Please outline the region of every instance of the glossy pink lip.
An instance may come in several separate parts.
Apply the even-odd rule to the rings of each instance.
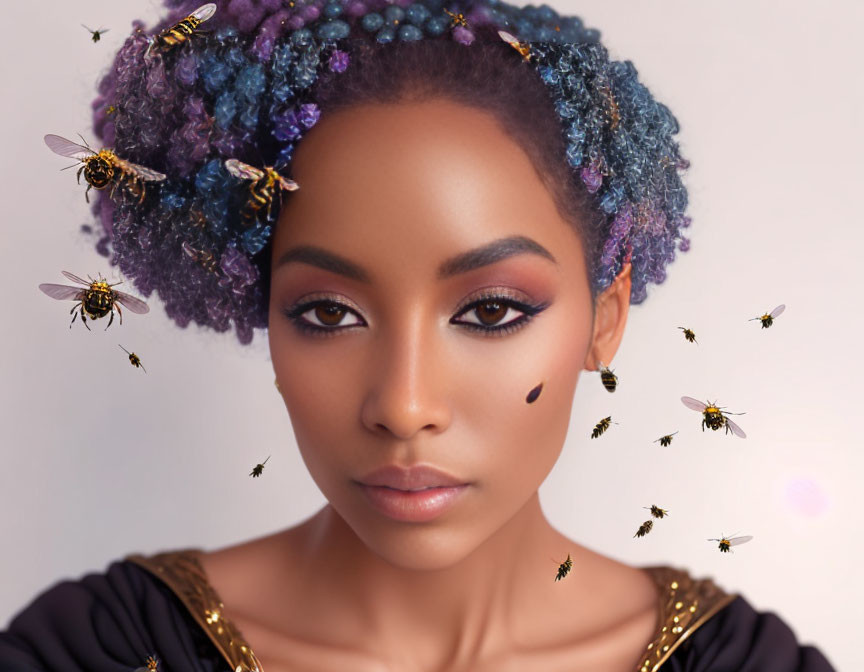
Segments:
[[[397,465],[389,465],[375,470],[358,479],[361,484],[369,486],[382,486],[405,491],[436,487],[449,487],[467,485],[468,482],[433,467],[420,465],[408,468],[404,468]]]
[[[384,486],[377,486],[367,485],[361,483],[360,487],[372,505],[381,513],[395,520],[406,522],[427,522],[437,517],[453,506],[460,495],[468,490],[468,484],[463,485],[444,487],[433,487],[415,491],[408,491],[395,489]]]

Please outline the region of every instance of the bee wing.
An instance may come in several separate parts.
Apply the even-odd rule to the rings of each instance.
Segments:
[[[51,150],[59,155],[83,161],[87,157],[97,154],[89,148],[54,134],[46,134],[44,138],[45,143]]]
[[[735,435],[741,438],[746,438],[746,435],[742,429],[730,419],[727,417],[725,420],[726,423]]]
[[[232,158],[225,161],[225,167],[231,174],[240,179],[246,179],[259,180],[266,174],[261,170],[255,167]]]
[[[294,181],[279,175],[279,182],[282,189],[288,191],[293,191],[298,189],[299,185]]]
[[[81,24],[82,26],[83,27],[91,33],[95,32],[97,31],[94,31],[85,25],[83,24]]]
[[[499,36],[506,42],[510,43],[511,45],[515,45],[519,44],[519,40],[514,36],[508,32],[502,30],[498,30]]]
[[[215,3],[207,3],[192,12],[191,16],[202,22],[209,20],[215,13],[217,6]]]
[[[149,306],[144,301],[124,292],[114,290],[116,295],[115,300],[125,306],[134,313],[143,314],[149,312]]]
[[[681,401],[690,409],[702,412],[707,407],[705,403],[691,397],[687,396],[682,396]]]
[[[72,281],[77,282],[89,287],[91,283],[67,271],[62,271],[62,274]]]
[[[730,546],[734,546],[742,544],[747,542],[753,539],[753,535],[744,535],[746,536],[734,537],[729,540]]]
[[[785,309],[785,304],[782,304],[778,306],[770,313],[770,317],[774,318],[778,317]]]
[[[76,300],[82,298],[83,288],[78,288],[70,286],[50,283],[44,283],[39,285],[39,289],[49,297],[60,300],[67,300],[72,299]]]
[[[160,181],[165,180],[167,176],[159,172],[137,164],[115,157],[115,161],[119,164],[120,167],[147,181]]]

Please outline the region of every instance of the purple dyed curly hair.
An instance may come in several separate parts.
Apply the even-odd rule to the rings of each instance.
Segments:
[[[679,232],[691,222],[684,213],[688,198],[679,173],[689,166],[673,137],[680,130],[674,117],[639,81],[632,62],[611,61],[595,30],[585,28],[578,17],[562,17],[547,5],[516,7],[499,0],[462,0],[462,22],[438,0],[308,0],[226,0],[198,33],[169,48],[148,50],[155,36],[198,9],[199,2],[165,0],[170,14],[152,31],[137,22],[99,86],[99,95],[93,104],[95,134],[122,158],[168,174],[168,180],[150,189],[143,204],[101,193],[93,206],[105,230],[96,248],[124,273],[145,297],[157,290],[169,316],[182,328],[193,322],[226,332],[233,322],[240,343],[250,343],[255,329],[268,327],[271,227],[278,215],[251,223],[241,216],[250,186],[225,169],[225,159],[234,158],[257,167],[272,166],[287,178],[296,145],[324,112],[362,102],[403,100],[413,96],[444,97],[491,112],[534,161],[563,215],[581,234],[593,301],[629,261],[632,265],[631,304],[644,301],[648,282],[662,283],[677,249],[687,251],[690,241]],[[533,69],[496,32],[503,29],[532,46]]]

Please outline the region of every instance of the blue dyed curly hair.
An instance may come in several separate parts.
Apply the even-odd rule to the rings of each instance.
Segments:
[[[462,0],[446,7],[443,0],[226,0],[195,35],[164,49],[153,38],[199,8],[197,1],[166,0],[169,14],[151,31],[138,21],[99,86],[99,96],[93,103],[94,129],[100,141],[125,159],[167,174],[167,180],[150,189],[143,203],[100,193],[93,207],[104,229],[96,247],[147,297],[156,289],[170,317],[182,328],[193,322],[223,332],[234,326],[240,343],[251,343],[255,328],[267,328],[272,228],[279,211],[251,223],[242,216],[250,185],[226,170],[225,159],[234,158],[257,167],[273,166],[287,179],[296,146],[324,113],[364,102],[389,102],[421,97],[443,97],[490,112],[531,157],[563,216],[580,233],[594,301],[628,262],[632,265],[631,304],[644,301],[648,282],[662,283],[677,249],[687,251],[690,241],[680,233],[691,221],[684,213],[688,199],[679,174],[690,165],[679,153],[676,117],[640,83],[633,63],[611,60],[595,29],[586,29],[579,18],[561,16],[547,5],[517,7],[498,0]],[[504,29],[519,42],[508,44],[497,32]],[[530,58],[517,48],[531,45]]]

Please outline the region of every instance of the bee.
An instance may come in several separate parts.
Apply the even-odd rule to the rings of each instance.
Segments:
[[[651,514],[654,518],[662,519],[669,514],[668,510],[663,509],[655,505],[651,505],[651,507],[642,507],[650,510]]]
[[[772,326],[774,318],[778,317],[785,309],[785,304],[778,305],[769,315],[768,313],[764,314],[760,317],[753,318],[748,321],[760,320],[763,328],[768,328]]]
[[[101,37],[104,33],[108,32],[108,29],[101,28],[97,30],[93,30],[83,24],[81,24],[87,31],[91,33],[91,38],[94,43],[100,42]]]
[[[111,183],[112,187],[109,197],[113,198],[116,187],[120,184],[127,189],[132,196],[143,202],[145,195],[145,182],[166,180],[166,175],[119,158],[111,149],[104,148],[97,152],[85,145],[80,145],[57,135],[49,134],[44,136],[45,144],[56,154],[81,161],[83,165],[78,170],[77,177],[79,184],[82,171],[88,184],[85,199],[89,203],[89,189],[94,188],[101,191]]]
[[[218,261],[212,253],[208,251],[198,250],[194,248],[185,241],[183,241],[182,246],[183,251],[206,270],[210,272],[218,274],[219,270],[219,265]]]
[[[117,107],[113,104],[106,107],[105,111],[105,115],[109,116],[117,112]]]
[[[529,44],[518,40],[515,36],[503,30],[499,30],[498,35],[520,53],[525,61],[529,62],[532,56],[530,46]]]
[[[149,38],[150,42],[144,56],[148,57],[151,53],[166,52],[175,46],[183,43],[191,39],[200,24],[212,18],[217,8],[216,3],[207,3],[198,8],[182,20],[158,34]]]
[[[458,26],[467,27],[467,21],[462,13],[455,13],[445,9],[442,10],[449,15],[452,19],[451,26]]]
[[[128,354],[129,358],[131,364],[137,368],[139,367],[143,369],[146,374],[146,370],[143,366],[139,357],[134,353],[132,353],[125,349],[122,345],[118,344],[118,346],[122,349]]]
[[[262,474],[264,467],[265,463],[270,459],[269,455],[268,458],[262,463],[257,464],[250,473],[250,476],[254,477],[258,477]]]
[[[137,668],[134,672],[158,672],[158,660],[153,656],[148,656],[145,662],[145,666]]]
[[[706,425],[715,431],[721,427],[725,427],[727,433],[731,432],[741,438],[746,438],[744,431],[739,427],[721,411],[722,407],[718,407],[715,402],[704,403],[691,397],[685,396],[680,398],[686,407],[703,413],[704,417],[702,423],[703,433]],[[731,414],[745,414],[743,413],[728,413]]]
[[[80,307],[80,312],[84,325],[90,330],[86,322],[85,312],[93,320],[106,316],[110,311],[111,317],[106,329],[113,323],[115,307],[120,315],[120,322],[122,326],[122,312],[120,308],[120,303],[134,313],[143,314],[149,312],[149,307],[145,302],[129,294],[111,289],[114,285],[121,284],[120,282],[109,284],[101,275],[94,281],[91,277],[89,282],[67,271],[62,271],[63,275],[73,281],[81,284],[86,287],[76,287],[65,285],[45,283],[39,285],[39,289],[52,298],[60,300],[75,300],[79,302],[71,308],[70,314],[75,313],[69,329],[79,314],[75,310]]]
[[[665,435],[654,441],[655,442],[660,442],[661,446],[665,447],[670,445],[672,441],[673,436],[678,433],[677,429],[676,431],[669,435]]]
[[[691,330],[687,328],[681,327],[679,326],[678,328],[683,330],[685,339],[690,342],[698,344],[695,338],[695,333]]]
[[[601,381],[605,389],[611,393],[616,390],[618,380],[616,375],[609,368],[604,366],[602,360],[600,363]]]
[[[609,428],[610,424],[619,424],[617,423],[611,423],[611,416],[608,416],[597,423],[597,424],[592,431],[591,436],[592,439],[600,436]]]
[[[708,539],[708,541],[714,541],[719,542],[718,547],[721,552],[731,552],[731,547],[745,543],[753,539],[753,536],[749,535],[748,536],[730,537],[723,536],[719,539]]]
[[[653,527],[653,521],[649,519],[644,522],[638,529],[633,538],[642,537],[646,535],[650,532]]]
[[[247,227],[253,226],[258,218],[260,211],[266,207],[266,219],[270,219],[274,196],[278,195],[279,204],[281,205],[281,190],[294,191],[300,187],[297,183],[282,176],[272,167],[267,166],[262,170],[233,158],[225,161],[225,167],[231,174],[240,179],[253,180],[252,184],[249,186],[250,196],[243,209],[242,215],[244,223]],[[281,188],[274,195],[274,189],[277,185]]]
[[[558,581],[566,577],[572,569],[573,563],[569,553],[566,559],[559,565],[555,581]]]

